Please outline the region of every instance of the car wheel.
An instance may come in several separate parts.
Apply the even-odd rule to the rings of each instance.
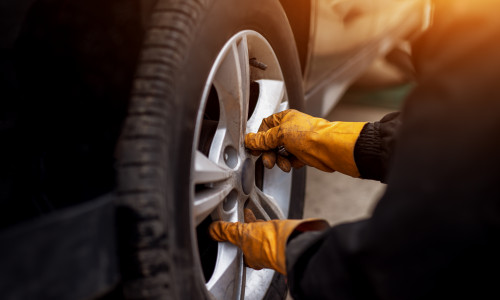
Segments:
[[[256,0],[239,1],[237,5],[231,0],[198,1],[192,0],[160,0],[152,15],[136,74],[129,111],[118,147],[119,243],[125,296],[130,299],[250,299],[283,298],[287,292],[284,277],[271,270],[254,270],[244,267],[242,253],[238,248],[227,243],[216,243],[208,235],[208,226],[214,220],[243,221],[243,207],[251,208],[259,219],[301,218],[304,198],[305,170],[295,170],[287,174],[276,168],[269,170],[264,168],[260,160],[244,148],[244,134],[258,130],[262,118],[289,107],[301,109],[303,100],[301,72],[292,33],[285,15],[278,1]]]

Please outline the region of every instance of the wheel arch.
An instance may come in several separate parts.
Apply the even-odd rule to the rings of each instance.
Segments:
[[[300,1],[292,0],[279,0],[286,14],[292,30],[299,55],[300,63],[302,74],[304,74],[306,67],[309,49],[310,30],[311,22],[311,0],[304,0]]]
[[[306,68],[307,60],[309,52],[309,46],[311,19],[311,0],[304,0],[300,1],[292,0],[279,0],[285,12],[291,27],[294,36],[295,42],[299,55],[301,70],[303,75]],[[141,13],[141,17],[143,21],[143,29],[146,29],[147,20],[158,0],[140,0]]]

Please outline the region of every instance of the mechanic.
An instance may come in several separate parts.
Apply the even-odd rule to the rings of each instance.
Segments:
[[[211,236],[218,241],[229,241],[242,248],[247,265],[254,268],[272,268],[287,276],[292,296],[296,299],[499,299],[500,265],[500,19],[497,14],[500,9],[499,1],[444,0],[435,2],[435,17],[433,27],[415,42],[413,56],[419,83],[407,99],[401,113],[393,113],[374,123],[329,122],[290,109],[266,118],[257,134],[247,134],[245,142],[249,149],[260,151],[267,168],[276,164],[285,171],[306,164],[328,172],[335,170],[351,176],[387,182],[387,189],[369,219],[330,227],[320,220],[277,220],[254,222],[251,212],[246,211],[246,223],[214,222],[210,229]],[[276,155],[279,146],[283,146],[290,156]]]

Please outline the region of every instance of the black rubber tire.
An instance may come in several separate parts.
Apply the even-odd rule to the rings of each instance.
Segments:
[[[302,79],[298,56],[291,30],[282,8],[277,0],[252,0],[238,1],[237,6],[233,0],[159,0],[152,14],[136,74],[129,111],[118,147],[118,184],[119,206],[118,214],[124,294],[129,299],[209,299],[193,239],[197,237],[191,224],[190,197],[190,176],[195,123],[205,83],[216,57],[223,46],[234,34],[246,29],[257,31],[269,41],[277,56],[284,74],[290,106],[301,110],[303,103]],[[294,172],[290,217],[301,217],[304,197],[305,169]],[[275,281],[269,290],[268,299],[282,298],[287,294],[283,276],[275,276]]]

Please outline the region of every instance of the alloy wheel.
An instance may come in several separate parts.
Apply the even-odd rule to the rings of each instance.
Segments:
[[[262,119],[289,106],[282,72],[277,58],[270,45],[263,36],[256,32],[247,30],[240,32],[229,39],[220,52],[214,63],[204,89],[196,125],[191,182],[192,223],[197,229],[196,241],[198,245],[207,290],[217,299],[263,299],[275,273],[271,270],[254,270],[244,267],[242,253],[238,248],[228,243],[215,243],[206,237],[206,229],[213,220],[237,221],[243,222],[243,209],[248,206],[258,218],[267,220],[287,217],[290,205],[292,174],[283,172],[276,167],[270,170],[264,168],[258,156],[253,156],[244,146],[244,137],[246,133],[257,132]]]

